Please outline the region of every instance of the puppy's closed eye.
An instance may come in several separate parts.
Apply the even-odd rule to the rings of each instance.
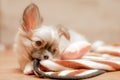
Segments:
[[[54,53],[58,50],[56,49],[53,49],[51,50],[53,54]]]
[[[54,55],[58,50],[56,49],[58,48],[55,48],[49,47],[48,50],[49,51]]]

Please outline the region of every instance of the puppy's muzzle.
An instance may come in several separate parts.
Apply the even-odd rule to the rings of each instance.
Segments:
[[[37,59],[42,60],[49,59],[53,58],[53,55],[51,54],[52,53],[46,50],[36,50],[32,52],[32,57],[33,59]]]

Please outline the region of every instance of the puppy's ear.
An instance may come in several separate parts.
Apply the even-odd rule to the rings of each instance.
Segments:
[[[70,40],[70,35],[67,28],[63,26],[60,24],[58,26],[57,24],[57,28],[56,26],[58,33],[59,37],[64,36],[66,36],[64,37],[68,40]]]
[[[33,3],[31,4],[24,10],[23,17],[23,25],[22,26],[25,31],[28,32],[31,30],[35,29],[36,28],[40,25],[41,25],[43,20],[41,16],[40,15],[38,7],[34,4]]]

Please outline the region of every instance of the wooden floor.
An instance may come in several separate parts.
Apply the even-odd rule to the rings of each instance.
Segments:
[[[0,52],[0,80],[49,80],[47,79],[41,79],[37,77],[34,75],[24,75],[19,69],[19,68],[16,58],[11,49],[6,51]],[[120,80],[120,71],[115,71],[117,72],[109,72],[98,76],[93,78],[85,79],[86,80]]]

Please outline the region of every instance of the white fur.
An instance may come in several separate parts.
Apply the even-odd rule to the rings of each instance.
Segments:
[[[38,41],[36,40],[43,39],[47,41],[45,42],[53,42],[55,39],[59,44],[59,48],[60,52],[64,52],[62,51],[64,50],[71,44],[77,41],[86,41],[85,38],[78,34],[72,31],[72,33],[70,30],[70,39],[71,37],[70,41],[66,40],[63,36],[59,41],[58,35],[54,28],[52,27],[47,26],[43,26],[33,31],[33,34],[31,38],[33,41]],[[31,62],[30,58],[29,58],[31,55],[32,46],[31,41],[23,36],[22,35],[24,34],[19,31],[16,36],[15,50],[17,54],[20,66],[20,67],[24,72],[24,74],[28,74],[31,73],[32,70],[30,70],[31,68],[30,66],[29,68],[30,64],[29,66],[25,67],[27,65]],[[51,54],[50,56],[52,57]],[[45,54],[47,54],[46,52]]]
[[[32,67],[33,65],[29,63],[32,63],[32,52],[35,48],[36,49],[40,50],[42,48],[40,47],[35,47],[35,45],[34,45],[36,41],[42,41],[42,44],[44,44],[42,47],[46,44],[47,44],[56,48],[58,48],[59,51],[58,54],[63,52],[70,44],[75,42],[78,41],[86,41],[86,39],[77,33],[71,30],[68,30],[69,35],[70,33],[70,41],[66,39],[63,37],[60,38],[60,35],[56,28],[55,28],[52,26],[48,26],[42,25],[42,19],[40,15],[39,17],[39,12],[38,8],[35,4],[31,4],[24,10],[23,19],[23,23],[22,28],[20,28],[16,36],[14,49],[16,54],[17,54],[17,57],[19,62],[20,68],[24,73],[24,74],[28,74],[32,72],[30,71],[33,71]],[[52,55],[48,52],[47,51],[44,55],[47,54],[51,59],[52,57]],[[64,33],[68,32],[67,31],[65,32],[64,30]],[[40,54],[42,55],[44,54]]]

